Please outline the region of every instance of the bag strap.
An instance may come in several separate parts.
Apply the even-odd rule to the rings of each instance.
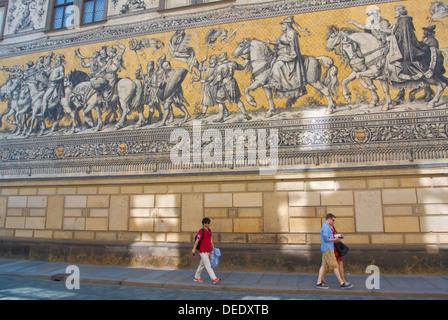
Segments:
[[[200,231],[203,231],[201,237],[200,241],[202,241],[203,238],[205,233],[205,228],[201,228],[198,232],[199,235]]]

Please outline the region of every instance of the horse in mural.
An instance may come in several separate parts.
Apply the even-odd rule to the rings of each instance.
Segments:
[[[16,126],[13,131],[17,136],[26,130],[26,123],[27,119],[26,114],[30,109],[31,105],[31,99],[30,92],[27,86],[22,84],[21,80],[17,77],[12,76],[7,78],[9,79],[0,87],[0,100],[3,101],[8,100],[8,104],[6,109],[0,116],[0,128],[2,125],[2,119],[5,115],[5,120],[12,125]],[[12,120],[8,119],[12,116]]]
[[[269,107],[266,116],[269,117],[273,115],[275,111],[275,104],[273,100],[273,94],[272,89],[268,85],[274,54],[268,44],[260,40],[246,38],[239,42],[233,53],[234,58],[246,56],[249,60],[248,68],[251,72],[253,82],[244,90],[247,102],[256,108],[257,104],[250,92],[262,87],[267,98]],[[327,105],[326,114],[330,114],[334,111],[335,105],[332,95],[338,96],[336,91],[338,84],[337,73],[337,69],[333,64],[332,58],[326,56],[316,57],[303,55],[306,72],[306,82],[322,93],[325,97],[327,101]],[[297,98],[290,98],[287,102],[288,108],[295,102]],[[322,78],[322,65],[328,69]]]
[[[82,114],[89,126],[94,127],[96,131],[102,130],[104,123],[102,117],[105,110],[103,109],[104,103],[103,99],[98,91],[94,89],[90,80],[83,81],[74,85],[73,81],[73,77],[66,77],[67,84],[72,88],[65,93],[68,98],[67,103],[73,104],[75,109],[69,106],[73,122],[72,131],[74,131],[76,126],[75,119],[77,116],[77,111],[82,110]],[[139,123],[145,121],[143,114],[142,106],[143,87],[140,80],[132,80],[129,78],[120,78],[113,90],[113,95],[107,103],[112,109],[114,105],[118,105],[121,109],[121,117],[113,129],[119,129],[125,126],[126,118],[129,113],[137,110],[139,113]],[[94,108],[97,114],[97,125],[95,127],[91,112]],[[77,71],[78,73],[83,71]]]
[[[392,101],[390,96],[389,87],[386,78],[383,76],[382,69],[379,62],[383,61],[385,46],[370,33],[360,32],[354,32],[346,33],[344,30],[353,30],[347,28],[341,31],[336,26],[329,26],[326,38],[326,51],[338,50],[336,53],[344,57],[353,71],[347,77],[342,80],[342,93],[347,103],[351,103],[351,98],[352,94],[348,88],[348,84],[353,80],[358,79],[364,87],[370,91],[371,95],[371,99],[369,107],[374,107],[378,105],[379,99],[373,80],[377,80],[381,83],[383,90],[386,95],[386,103],[385,108],[388,109]],[[365,78],[365,80],[361,76],[362,74]]]
[[[75,133],[78,125],[82,123],[79,113],[81,109],[79,108],[73,103],[72,98],[73,89],[79,84],[90,80],[90,78],[84,71],[73,70],[66,75],[64,79],[64,95],[61,99],[61,103],[65,111],[69,116],[72,120],[72,125],[70,131],[71,134]]]
[[[39,135],[43,135],[47,127],[46,121],[53,124],[51,125],[51,129],[47,134],[52,134],[66,116],[66,109],[63,103],[63,98],[61,95],[57,95],[48,105],[46,112],[44,112],[44,106],[43,99],[45,91],[39,88],[40,85],[36,79],[29,79],[25,81],[29,89],[31,100],[31,107],[28,109],[23,109],[18,113],[21,114],[31,112],[31,118],[26,125],[28,128],[28,132],[24,133],[24,137],[29,137],[36,126],[36,128],[40,126],[40,130]]]
[[[358,79],[363,86],[370,91],[372,97],[369,107],[375,107],[379,102],[379,100],[373,80],[379,80],[386,97],[386,101],[381,111],[386,111],[390,109],[392,104],[392,100],[390,94],[389,81],[388,77],[384,74],[384,67],[386,63],[386,59],[387,45],[378,40],[370,33],[362,32],[349,28],[340,29],[335,26],[329,26],[326,38],[326,49],[329,51],[337,50],[337,54],[342,55],[347,61],[353,71],[342,82],[343,95],[347,102],[351,104],[351,93],[348,88],[348,84],[355,79]],[[415,88],[414,92],[430,85],[436,86],[437,91],[432,100],[428,101],[428,107],[435,107],[448,83],[447,79],[443,75],[444,71],[443,64],[443,55],[439,54],[432,49],[431,60],[429,65],[428,76],[416,81],[407,81],[404,85]]]

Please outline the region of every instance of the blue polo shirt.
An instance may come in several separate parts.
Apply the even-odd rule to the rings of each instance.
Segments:
[[[322,227],[321,230],[321,251],[324,252],[327,250],[330,250],[334,251],[334,242],[328,240],[330,239],[334,239],[333,233],[330,226],[327,222],[325,222]]]

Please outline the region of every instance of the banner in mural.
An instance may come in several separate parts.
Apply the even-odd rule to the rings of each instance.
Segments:
[[[421,165],[441,165],[448,156],[447,86],[448,22],[448,2],[410,1],[355,1],[357,6],[347,4],[336,9],[319,6],[304,13],[293,14],[281,4],[241,6],[240,10],[247,10],[247,15],[233,22],[190,28],[184,20],[173,30],[142,36],[122,37],[118,40],[75,46],[63,46],[48,51],[32,50],[12,57],[7,54],[0,61],[0,139],[0,178],[9,179],[41,177],[219,173],[228,172],[258,172],[258,168],[275,163],[275,171]],[[250,20],[249,12],[268,8],[276,15]],[[195,147],[198,153],[211,161],[194,161]],[[224,157],[230,143],[233,157]],[[257,159],[250,158],[251,150],[256,150]]]

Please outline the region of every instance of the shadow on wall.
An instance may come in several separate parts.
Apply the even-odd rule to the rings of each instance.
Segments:
[[[65,262],[77,264],[91,264],[142,267],[168,269],[196,269],[200,258],[191,256],[191,245],[100,243],[30,241],[22,240],[0,240],[0,257],[8,259],[20,259],[56,262]],[[218,270],[235,271],[292,273],[296,272],[317,273],[321,263],[321,256],[320,247],[300,246],[290,246],[281,248],[272,246],[254,246],[220,245],[222,256]],[[440,249],[436,252],[430,252],[424,247],[384,247],[378,248],[352,247],[349,254],[343,258],[346,272],[354,274],[364,274],[368,265],[377,265],[382,273],[413,274],[447,274],[448,266],[448,249]]]

